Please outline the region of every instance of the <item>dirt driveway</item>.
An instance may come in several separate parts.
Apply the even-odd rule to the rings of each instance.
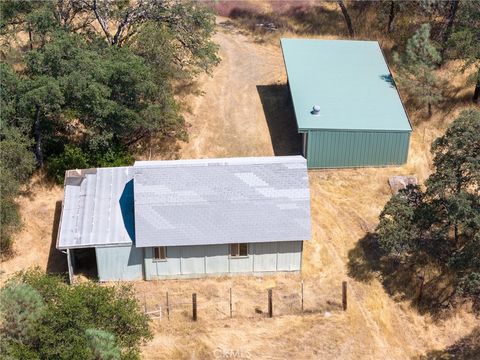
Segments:
[[[255,43],[253,39],[243,35],[235,30],[219,25],[219,30],[214,39],[220,47],[221,64],[213,70],[212,76],[204,75],[199,81],[204,96],[191,96],[189,100],[190,112],[186,114],[186,119],[190,126],[190,141],[182,145],[181,158],[195,158],[249,156],[267,156],[298,152],[300,148],[293,115],[289,107],[285,111],[285,102],[288,102],[288,93],[285,85],[286,77],[284,66],[279,47]],[[282,110],[290,113],[281,113]]]

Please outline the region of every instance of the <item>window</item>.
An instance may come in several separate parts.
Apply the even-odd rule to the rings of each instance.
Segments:
[[[157,261],[165,261],[167,260],[166,247],[162,246],[163,247],[155,247],[154,250],[154,260]]]
[[[248,255],[248,244],[246,243],[236,243],[230,245],[230,256],[233,257],[247,257]]]

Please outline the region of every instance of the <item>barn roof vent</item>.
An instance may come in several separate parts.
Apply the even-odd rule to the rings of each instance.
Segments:
[[[314,105],[312,110],[311,113],[313,115],[318,116],[320,113],[320,106],[318,105]]]

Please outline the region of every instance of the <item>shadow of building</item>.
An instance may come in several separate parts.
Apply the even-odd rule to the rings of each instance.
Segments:
[[[52,227],[52,234],[49,255],[47,263],[47,272],[52,273],[64,273],[68,272],[67,261],[67,256],[56,248],[56,244],[62,208],[62,201],[58,200],[56,203],[54,215],[54,219]]]
[[[302,155],[302,136],[298,133],[295,116],[292,103],[290,99],[290,93],[287,85],[274,84],[272,85],[257,85],[257,89],[263,108],[270,134],[274,153],[276,156],[293,155]]]

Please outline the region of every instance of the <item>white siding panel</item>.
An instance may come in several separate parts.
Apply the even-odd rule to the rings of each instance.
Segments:
[[[277,253],[277,242],[271,243],[263,242],[265,243],[258,243],[252,244],[253,251],[254,255],[254,267],[253,271],[257,272],[261,272],[276,271]]]
[[[181,273],[186,275],[189,274],[205,274],[205,246],[181,246]]]
[[[153,254],[151,259],[156,266],[156,272],[155,276],[163,276],[176,275],[181,274],[181,251],[180,247],[167,247],[167,261],[157,261],[153,260]]]
[[[302,260],[303,246],[303,242],[301,241],[295,241],[297,242],[293,242],[293,252],[292,250],[293,257],[290,268],[291,271],[300,271],[301,269]]]
[[[184,277],[201,276],[207,274],[218,274],[287,271],[297,271],[301,269],[302,241],[292,242],[258,243],[249,244],[249,255],[245,257],[234,258],[229,256],[229,244],[191,246],[175,246],[167,247],[167,261],[153,261],[153,248],[145,248],[145,276],[146,280],[168,277]]]
[[[248,244],[248,256],[246,257],[237,257],[239,258],[229,256],[229,272],[232,273],[243,273],[252,272],[253,270],[253,253],[252,244]]]
[[[218,245],[210,245],[205,247],[206,252],[205,253],[206,269],[206,273],[212,274],[217,273],[228,273],[229,269],[229,245],[225,244],[220,244]]]
[[[279,242],[278,245],[277,271],[290,271],[292,267],[292,263],[294,260],[294,256],[293,252],[294,244],[293,242]]]
[[[100,281],[136,280],[143,279],[143,249],[130,246],[124,246],[122,247],[95,247],[97,262],[98,275]]]
[[[302,243],[302,241],[297,241],[293,242],[278,242],[278,254],[277,271],[296,271],[301,269]]]

